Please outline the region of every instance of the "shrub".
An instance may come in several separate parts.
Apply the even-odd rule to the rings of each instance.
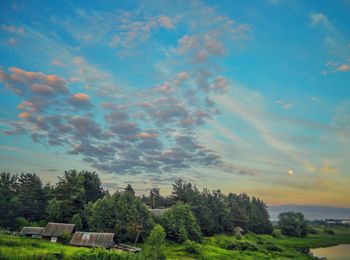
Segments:
[[[183,203],[178,203],[165,213],[161,223],[164,227],[167,237],[171,240],[177,242],[182,243],[189,239],[197,242],[201,242],[202,236],[201,231],[196,219],[193,214],[190,207]]]
[[[328,234],[331,235],[335,235],[335,231],[331,229],[325,228],[323,231]]]
[[[186,240],[186,242],[184,244],[184,250],[189,253],[196,254],[200,254],[201,252],[201,245],[195,242],[190,240]]]
[[[316,229],[310,226],[308,226],[307,230],[309,234],[317,234],[318,232]]]
[[[165,259],[165,258],[163,250],[163,246],[165,239],[166,234],[162,226],[158,224],[152,229],[152,230],[149,236],[146,240],[145,247],[144,247],[142,255],[147,259],[152,259],[156,260],[161,259]]]
[[[70,223],[75,224],[76,228],[77,231],[81,231],[83,229],[83,225],[82,218],[80,215],[81,214],[76,214],[72,216]]]
[[[281,238],[281,233],[276,230],[274,230],[272,234],[273,237],[276,238]]]
[[[67,244],[69,243],[71,238],[71,234],[69,233],[70,232],[64,231],[62,235],[59,237],[62,238],[63,242],[63,244]]]
[[[281,248],[273,243],[269,242],[268,242],[264,244],[264,248],[268,250],[268,251],[277,252],[281,252],[283,251],[282,248]]]
[[[231,242],[226,245],[225,249],[231,250],[248,251],[257,251],[258,249],[259,248],[255,245],[249,242],[245,241],[239,241],[235,242]]]
[[[290,236],[301,237],[305,237],[307,234],[308,230],[308,225],[306,220],[305,219],[303,214],[299,212],[285,212],[280,214],[279,213],[278,220],[279,218],[278,225],[283,235]]]
[[[71,259],[78,260],[130,260],[141,260],[148,259],[143,257],[143,256],[139,254],[121,253],[114,251],[107,250],[102,248],[96,248],[88,251],[78,252],[74,253]]]

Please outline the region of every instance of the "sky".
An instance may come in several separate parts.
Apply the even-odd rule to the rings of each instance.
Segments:
[[[227,1],[10,1],[0,0],[0,170],[14,173],[35,172],[46,182],[55,183],[64,170],[74,169],[96,171],[101,177],[104,187],[111,190],[122,189],[129,182],[138,193],[147,193],[150,188],[158,187],[164,195],[171,191],[171,184],[179,177],[196,184],[198,188],[220,189],[224,193],[247,193],[261,198],[269,205],[308,205],[350,207],[350,54],[350,0],[331,1],[271,0],[247,1],[243,0]]]

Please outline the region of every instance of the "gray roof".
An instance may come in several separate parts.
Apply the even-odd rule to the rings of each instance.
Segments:
[[[41,235],[44,229],[44,227],[23,227],[21,231],[20,230],[20,235]]]
[[[65,233],[71,234],[74,230],[75,226],[74,224],[58,223],[55,223],[49,222],[46,226],[42,234],[40,235],[47,237],[59,237],[63,235]]]
[[[161,208],[157,209],[150,209],[151,214],[155,216],[162,216],[167,210],[168,212],[168,208]]]
[[[111,248],[114,244],[114,238],[115,234],[113,233],[105,233],[85,232],[75,232],[70,242],[70,245],[76,246],[97,247]]]

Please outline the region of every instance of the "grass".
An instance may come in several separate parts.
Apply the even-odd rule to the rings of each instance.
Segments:
[[[334,228],[335,234],[333,235],[327,233],[321,228],[317,228],[317,234],[311,234],[304,238],[297,238],[282,236],[278,231],[276,236],[265,235],[247,234],[240,239],[236,239],[234,235],[221,234],[210,237],[205,237],[202,244],[197,244],[193,242],[189,242],[181,245],[167,240],[164,248],[167,259],[227,259],[307,259],[314,259],[306,254],[301,253],[301,249],[308,248],[324,247],[333,245],[350,243],[350,228]],[[140,259],[143,257],[131,254],[89,249],[80,247],[75,247],[52,243],[40,239],[36,239],[0,234],[0,259],[87,259]]]
[[[335,235],[331,235],[324,232],[323,228],[316,228],[317,234],[311,234],[304,238],[286,237],[277,232],[277,236],[249,234],[245,235],[242,239],[238,240],[232,235],[221,234],[204,238],[203,244],[200,247],[200,252],[196,254],[190,252],[193,250],[188,250],[185,245],[179,245],[171,242],[167,242],[165,255],[170,259],[257,259],[315,259],[301,251],[306,248],[313,248],[330,246],[340,244],[346,244],[350,243],[350,228],[334,228]]]

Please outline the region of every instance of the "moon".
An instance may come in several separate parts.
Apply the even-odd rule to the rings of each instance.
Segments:
[[[293,171],[292,170],[288,170],[288,175],[293,175]]]

